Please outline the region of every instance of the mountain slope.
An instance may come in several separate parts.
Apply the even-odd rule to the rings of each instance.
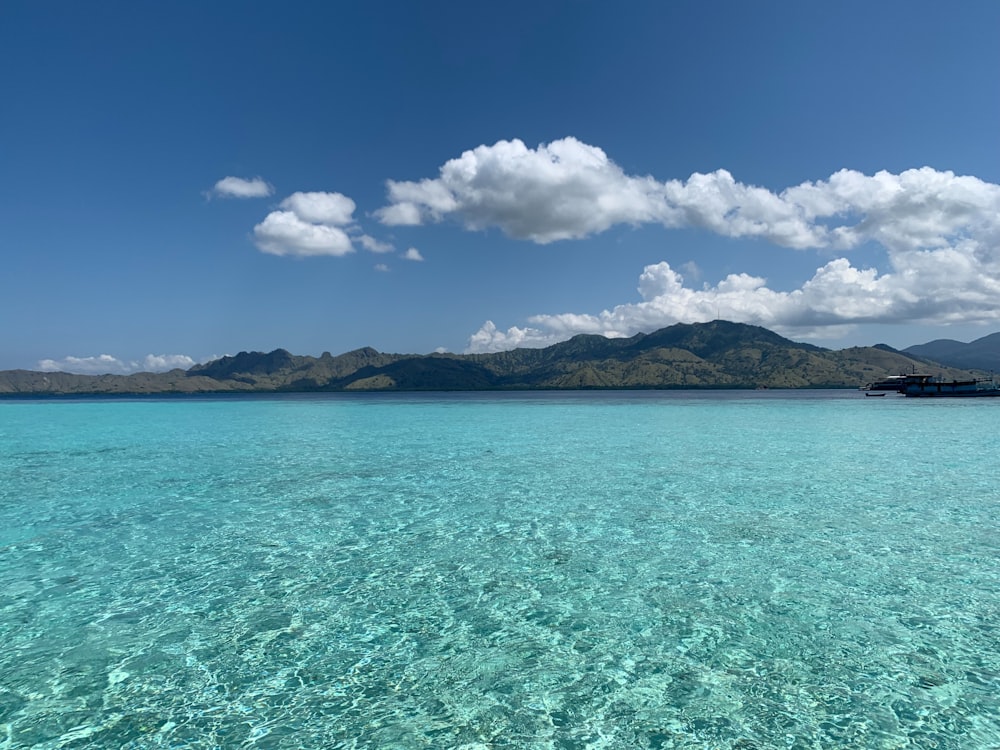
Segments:
[[[994,333],[966,343],[948,339],[940,339],[905,349],[904,353],[959,368],[987,370],[1000,370],[1000,333]]]
[[[257,392],[626,388],[755,388],[855,387],[887,376],[917,369],[947,378],[970,376],[967,370],[929,365],[924,359],[883,346],[832,350],[788,340],[765,328],[715,320],[704,324],[679,324],[647,334],[615,339],[584,334],[543,349],[524,349],[488,354],[460,355],[451,354],[407,355],[382,353],[367,347],[340,355],[298,356],[280,348],[269,353],[243,352],[189,368],[162,373],[90,376],[17,370],[0,372],[0,394],[129,394]]]

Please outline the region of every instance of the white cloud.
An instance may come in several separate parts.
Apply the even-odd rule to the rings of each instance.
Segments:
[[[552,332],[548,332],[535,328],[528,328],[510,327],[506,332],[498,330],[492,320],[487,320],[480,329],[471,335],[465,353],[480,353],[505,351],[517,348],[540,348],[565,340],[569,336],[561,336]]]
[[[719,318],[767,327],[792,338],[834,338],[843,336],[856,324],[917,322],[932,323],[1000,321],[1000,282],[995,275],[984,275],[972,245],[897,255],[892,273],[879,274],[875,269],[858,269],[843,257],[827,263],[797,289],[788,292],[769,289],[765,279],[747,274],[731,274],[715,285],[695,289],[685,286],[681,275],[664,262],[645,267],[637,286],[641,301],[618,305],[595,314],[573,313],[531,316],[526,327],[513,326],[502,332],[489,320],[470,337],[467,352],[501,351],[518,347],[544,347],[584,332],[612,337],[626,337],[679,323],[704,322]]]
[[[411,246],[403,255],[404,259],[412,261],[424,261],[424,258],[417,248]]]
[[[374,266],[375,270],[379,272],[390,272],[390,267],[383,263],[379,263]]]
[[[388,181],[390,205],[375,213],[384,223],[391,225],[412,225],[454,216],[472,230],[498,226],[510,236],[545,243],[560,239],[577,238],[605,230],[617,223],[643,223],[657,220],[663,201],[655,197],[660,188],[652,178],[630,178],[600,150],[570,137],[530,151],[520,140],[501,141],[492,146],[481,146],[445,163],[438,178],[412,182]]]
[[[264,221],[254,227],[255,242],[260,250],[273,255],[316,256],[324,255],[341,256],[354,252],[351,239],[347,233],[339,227],[322,224],[310,223],[291,211],[274,211],[266,216]]]
[[[399,202],[382,208],[375,212],[376,215],[382,223],[391,226],[415,226],[423,223],[419,206],[413,203],[407,202]]]
[[[371,252],[380,254],[385,253],[392,252],[394,249],[393,245],[378,240],[368,235],[363,234],[357,237],[357,240],[363,247]]]
[[[177,368],[187,369],[196,364],[195,360],[186,355],[157,355],[149,354],[142,360],[125,361],[108,354],[83,357],[68,356],[59,360],[45,359],[38,362],[39,370],[47,372],[63,372],[81,374],[118,374],[125,375],[137,372],[161,372]]]
[[[500,141],[491,146],[482,145],[443,164],[436,179],[388,182],[389,204],[375,213],[385,225],[419,224],[453,218],[472,230],[499,227],[506,235],[543,244],[562,239],[580,238],[607,230],[614,225],[658,223],[667,227],[699,227],[727,237],[758,237],[786,247],[849,249],[871,239],[895,250],[942,247],[962,238],[1000,237],[1000,186],[926,167],[893,174],[884,171],[871,176],[843,169],[824,181],[808,182],[778,192],[737,182],[726,169],[662,182],[648,176],[629,176],[600,149],[569,137],[530,149],[520,140]]]
[[[699,281],[702,277],[702,271],[695,261],[688,261],[681,266],[681,269],[687,277],[695,281]]]
[[[126,364],[120,360],[108,354],[96,355],[98,356],[82,357],[68,356],[60,360],[46,359],[40,360],[38,364],[39,370],[46,372],[66,372],[84,374],[102,374],[106,373],[123,374],[129,371]]]
[[[267,197],[273,193],[273,187],[260,177],[249,179],[228,176],[215,183],[210,194],[225,198],[254,198]]]
[[[149,354],[143,359],[141,367],[141,371],[156,372],[166,371],[174,369],[188,369],[196,364],[196,361],[186,355],[155,355]]]
[[[352,217],[357,206],[351,198],[336,192],[296,192],[284,199],[279,205],[280,210],[272,211],[253,230],[255,244],[262,252],[282,256],[342,256],[355,252],[354,241],[373,253],[388,253],[394,250],[393,246],[364,233]]]
[[[353,215],[356,205],[352,199],[342,194],[334,192],[295,192],[281,202],[280,207],[292,212],[300,219],[305,222],[336,226],[348,225],[352,223]]]
[[[649,176],[628,175],[600,149],[569,137],[530,149],[517,139],[479,146],[442,165],[436,178],[388,183],[389,204],[375,214],[386,224],[418,224],[453,219],[472,231],[496,227],[509,236],[541,244],[593,235],[617,225],[659,224],[667,228],[696,227],[722,236],[759,238],[783,247],[847,252],[865,243],[879,244],[886,253],[886,272],[856,267],[845,257],[828,261],[797,289],[783,292],[769,288],[765,279],[749,274],[732,274],[713,286],[696,289],[684,285],[682,277],[666,263],[646,267],[639,282],[641,301],[619,305],[603,312],[533,316],[524,327],[514,326],[502,332],[490,321],[469,339],[472,352],[523,346],[541,346],[585,331],[621,337],[675,323],[725,318],[762,325],[797,336],[844,331],[846,326],[870,322],[980,322],[1000,320],[1000,185],[928,167],[869,175],[845,168],[824,179],[775,190],[738,182],[726,169],[663,182]],[[692,279],[698,280],[698,266],[682,265]]]

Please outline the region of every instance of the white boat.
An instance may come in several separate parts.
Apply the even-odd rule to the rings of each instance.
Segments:
[[[904,390],[906,378],[909,376],[903,374],[886,377],[882,380],[866,384],[860,389],[867,392],[895,392],[900,393]]]

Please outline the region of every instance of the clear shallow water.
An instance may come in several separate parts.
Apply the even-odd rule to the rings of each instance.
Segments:
[[[891,748],[1000,748],[1000,468],[995,439],[1000,403],[860,398],[856,392],[785,394],[770,392],[309,397],[216,400],[0,402],[0,748]]]

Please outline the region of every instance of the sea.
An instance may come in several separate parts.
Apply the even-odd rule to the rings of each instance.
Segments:
[[[858,391],[617,392],[356,394],[0,401],[0,748],[275,748],[650,749],[1000,749],[1000,400],[866,398]]]

